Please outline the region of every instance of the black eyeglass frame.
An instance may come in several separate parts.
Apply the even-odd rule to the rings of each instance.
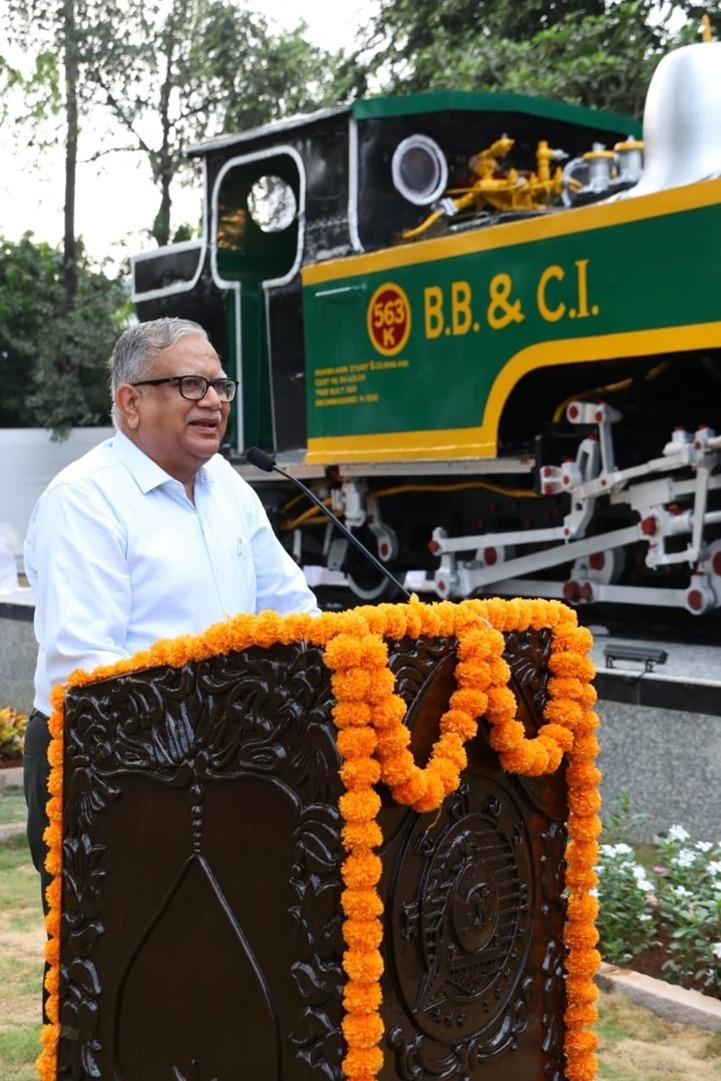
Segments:
[[[176,383],[180,394],[185,400],[200,401],[205,397],[210,386],[215,390],[221,400],[229,403],[234,400],[240,382],[230,377],[224,377],[214,380],[210,380],[203,376],[186,374],[172,377],[167,377],[145,380],[132,383],[132,386],[158,385]],[[190,380],[201,381],[205,383],[205,389],[199,397],[189,397],[183,393],[183,380]],[[232,387],[232,393],[228,393],[228,387]]]

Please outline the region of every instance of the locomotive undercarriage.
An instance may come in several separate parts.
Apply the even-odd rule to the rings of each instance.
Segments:
[[[563,402],[563,416],[550,421],[533,454],[482,462],[395,463],[385,467],[333,467],[313,483],[316,491],[388,568],[412,591],[442,598],[506,594],[557,597],[575,605],[602,603],[648,605],[700,615],[721,607],[721,437],[705,422],[692,430],[671,425],[678,379],[698,382],[697,406],[716,414],[717,357],[687,355],[647,361],[624,379],[603,387],[624,410],[587,396]],[[300,497],[279,485],[266,485],[264,499],[280,535],[315,585],[346,585],[360,600],[373,601],[392,594],[392,587]],[[665,444],[652,446],[665,420],[668,424]],[[649,394],[649,376],[658,382]]]

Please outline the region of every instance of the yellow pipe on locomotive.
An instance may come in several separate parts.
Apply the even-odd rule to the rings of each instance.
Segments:
[[[546,140],[539,141],[537,149],[537,171],[523,176],[513,167],[503,171],[500,166],[500,159],[507,156],[516,140],[503,136],[471,158],[468,164],[477,178],[468,189],[449,189],[438,207],[417,226],[403,230],[401,239],[408,240],[423,235],[439,220],[485,205],[501,211],[525,209],[530,210],[545,208],[554,196],[560,196],[563,186],[562,170],[558,168],[551,174],[551,163],[558,158],[558,152],[550,148]]]

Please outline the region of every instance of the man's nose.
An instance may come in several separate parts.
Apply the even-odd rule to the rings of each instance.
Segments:
[[[222,399],[217,389],[211,384],[209,384],[206,392],[199,404],[215,408],[221,407],[225,400]]]

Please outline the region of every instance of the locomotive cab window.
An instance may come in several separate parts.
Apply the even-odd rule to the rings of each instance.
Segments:
[[[297,165],[290,155],[281,154],[243,160],[231,165],[220,179],[217,189],[217,264],[220,277],[229,281],[265,281],[283,278],[292,271],[298,257],[300,182]]]

